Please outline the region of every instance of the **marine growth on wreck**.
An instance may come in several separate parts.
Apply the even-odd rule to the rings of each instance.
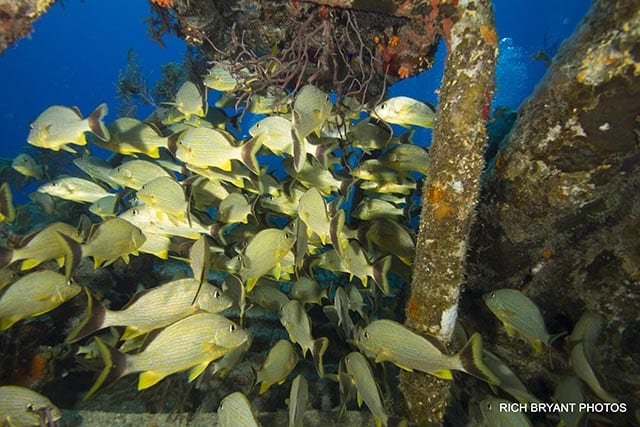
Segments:
[[[293,426],[316,425],[537,425],[640,425],[637,333],[640,248],[637,244],[640,70],[635,47],[640,39],[640,7],[632,1],[594,1],[584,21],[548,64],[547,76],[517,114],[492,106],[498,40],[490,1],[241,1],[151,0],[150,33],[155,40],[174,32],[193,47],[183,63],[163,66],[163,80],[151,90],[132,50],[116,84],[120,106],[95,99],[93,111],[82,111],[62,100],[32,118],[24,149],[0,170],[0,426],[90,425],[93,414],[118,415],[149,412],[149,425]],[[388,95],[390,85],[430,69],[439,41],[447,56],[438,99]],[[424,129],[433,129],[433,141],[424,139]],[[28,184],[36,191],[21,195]]]

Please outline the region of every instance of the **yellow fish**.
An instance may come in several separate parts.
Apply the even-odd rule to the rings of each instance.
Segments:
[[[98,157],[90,156],[83,156],[74,159],[73,162],[76,166],[93,179],[104,183],[115,190],[119,189],[121,186],[109,176],[113,168],[110,164]]]
[[[253,172],[259,174],[259,167],[258,162],[255,156],[260,146],[255,139],[251,139],[242,145],[235,146],[235,138],[229,133],[219,129],[201,128],[191,128],[184,131],[180,140],[177,144],[176,153],[176,157],[180,160],[190,165],[198,167],[216,167],[226,171],[231,171],[232,167],[231,159],[235,159],[239,160]]]
[[[93,203],[111,194],[101,186],[92,181],[76,177],[63,177],[52,181],[39,187],[37,191],[43,193],[59,198],[76,202]]]
[[[102,358],[106,365],[96,382],[85,396],[85,400],[105,385],[129,374],[140,372],[137,390],[149,388],[171,374],[189,370],[189,382],[193,381],[206,369],[210,362],[219,358],[241,345],[250,337],[246,330],[241,329],[233,322],[218,314],[200,312],[175,322],[159,332],[141,352],[134,354],[125,354],[105,344],[99,338],[95,338]]]
[[[68,279],[63,275],[51,270],[43,270],[27,274],[6,288],[0,298],[0,331],[4,331],[20,320],[49,312],[72,298],[80,292],[81,288],[75,281]]]
[[[32,145],[56,151],[63,150],[74,153],[76,152],[68,144],[86,145],[85,132],[90,132],[106,142],[110,137],[109,132],[102,120],[108,113],[107,104],[101,104],[84,120],[77,107],[70,107],[55,105],[48,108],[30,125],[31,129],[26,142]]]
[[[184,115],[184,119],[188,121],[192,116],[205,117],[207,108],[206,101],[201,93],[199,88],[191,81],[185,81],[176,94],[174,103],[167,103],[175,106],[179,112]]]
[[[188,204],[184,189],[174,178],[167,176],[160,176],[149,181],[143,185],[136,194],[138,199],[155,210],[163,212],[180,221],[184,219],[188,208]]]
[[[172,174],[159,165],[153,162],[145,160],[132,160],[124,163],[112,170],[109,174],[109,176],[112,180],[125,187],[131,188],[138,191],[144,184],[158,177],[165,176],[172,177]]]
[[[27,177],[32,177],[38,180],[42,180],[44,176],[44,169],[42,165],[38,164],[36,160],[31,156],[25,153],[21,153],[13,159],[12,164],[12,168]]]
[[[316,87],[311,85],[306,85],[300,89],[295,98],[293,106],[292,123],[294,142],[293,146],[294,150],[293,156],[294,160],[293,167],[296,172],[301,172],[305,164],[306,154],[305,138],[314,132],[319,138],[321,129],[331,113],[333,105],[330,100],[329,95]]]
[[[382,402],[381,393],[374,376],[370,365],[365,356],[361,353],[356,351],[348,354],[344,359],[344,364],[347,373],[350,377],[356,388],[358,394],[357,399],[359,407],[364,402],[375,417],[375,422],[378,427],[382,425],[387,426],[389,417]]]
[[[250,240],[242,256],[243,264],[239,273],[247,288],[247,292],[251,292],[258,279],[272,270],[276,271],[275,275],[279,277],[280,263],[285,256],[292,248],[295,241],[295,236],[288,231],[275,228],[268,228],[260,231]]]
[[[130,254],[138,255],[137,249],[143,244],[146,238],[141,229],[135,226],[126,220],[116,217],[105,221],[96,227],[86,244],[82,244],[82,253],[83,257],[93,257],[94,261],[94,269],[102,266],[106,266],[121,258],[128,264]]]
[[[217,220],[226,224],[233,223],[248,223],[248,216],[253,214],[253,204],[249,202],[245,196],[240,193],[230,193],[225,199],[220,202],[216,216]]]
[[[261,383],[260,387],[259,394],[263,394],[274,384],[281,384],[285,382],[289,375],[297,365],[299,357],[293,345],[287,340],[280,339],[269,351],[261,368],[257,373],[256,383]]]
[[[229,61],[222,61],[212,67],[204,78],[204,85],[209,88],[222,92],[227,92],[235,90],[242,84],[243,79],[238,78],[231,73],[229,69],[230,65]]]
[[[507,332],[511,336],[519,336],[531,344],[537,352],[541,351],[543,345],[549,346],[555,339],[565,334],[552,335],[548,333],[541,313],[539,309],[531,299],[517,289],[504,288],[504,289],[495,290],[483,295],[483,299],[492,313],[502,322]]]
[[[413,332],[400,323],[385,319],[380,319],[370,323],[356,333],[355,341],[362,352],[367,356],[375,359],[376,364],[385,361],[391,362],[403,369],[410,371],[415,370],[423,372],[445,379],[452,380],[451,370],[462,371],[488,382],[496,384],[500,381],[495,376],[485,365],[482,359],[482,337],[477,333],[473,335],[457,355],[447,355],[443,346],[435,337],[426,338]]]
[[[169,144],[179,136],[175,134],[168,136],[162,136],[159,130],[154,126],[133,118],[127,117],[120,117],[107,125],[111,135],[110,141],[103,143],[98,143],[98,145],[111,151],[125,155],[135,155],[139,153],[145,154],[153,158],[159,158],[159,149],[163,147],[167,148]]]
[[[419,126],[427,128],[432,128],[435,117],[435,108],[431,105],[406,96],[398,96],[384,101],[375,107],[372,116],[388,123],[397,124],[406,127],[413,125]]]
[[[60,410],[46,397],[27,388],[19,386],[5,385],[7,386],[0,386],[0,425],[10,427],[16,426],[25,427],[50,426],[57,425],[62,417]]]
[[[78,230],[72,226],[68,224],[60,222],[56,222],[49,225],[43,229],[27,237],[27,243],[20,248],[12,249],[0,247],[0,267],[4,267],[18,261],[23,260],[21,267],[22,270],[29,270],[48,260],[57,260],[60,267],[66,252],[65,243],[59,239],[58,233],[63,234],[78,243],[82,243],[82,238]]]
[[[200,283],[192,277],[169,282],[137,293],[124,309],[118,311],[110,310],[104,307],[87,291],[88,303],[86,318],[70,333],[65,342],[75,342],[99,330],[113,326],[127,326],[121,340],[128,340],[156,329],[162,328],[199,311],[204,311],[210,313],[218,313],[231,306],[232,302],[220,289],[205,281],[194,303],[194,299]]]
[[[311,352],[317,372],[321,378],[324,376],[323,356],[328,347],[329,341],[327,337],[321,337],[315,340],[311,334],[311,320],[301,303],[296,300],[292,300],[281,308],[279,316],[281,323],[287,331],[292,342],[299,344],[305,357],[307,350]]]
[[[228,395],[221,401],[217,411],[218,419],[218,425],[221,427],[235,427],[239,426],[248,427],[260,427],[260,424],[256,415],[247,397],[241,392],[235,392]]]

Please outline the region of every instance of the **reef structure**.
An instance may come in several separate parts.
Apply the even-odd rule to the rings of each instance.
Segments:
[[[626,396],[632,408],[639,404],[633,379],[640,368],[640,353],[638,329],[639,310],[640,254],[637,232],[640,228],[640,168],[640,59],[637,52],[640,35],[640,6],[634,1],[611,2],[596,0],[573,36],[563,44],[543,80],[521,107],[513,129],[488,170],[468,253],[468,295],[461,311],[465,324],[486,324],[488,317],[465,315],[480,303],[473,296],[499,288],[522,288],[542,309],[549,326],[560,332],[569,330],[584,310],[594,311],[607,320],[596,347],[601,360],[595,369],[603,374],[610,392],[617,396]],[[510,346],[507,334],[497,333],[487,339],[500,357],[513,363],[519,376],[541,384],[550,384],[548,357]],[[548,367],[539,370],[539,362]]]
[[[36,19],[47,11],[55,2],[55,0],[0,0],[0,55],[10,46],[22,37],[28,36],[31,32],[33,23]]]
[[[188,0],[174,0],[171,7],[153,2],[150,34],[159,41],[166,32],[174,32],[191,44],[197,46],[209,57],[215,60],[231,59],[240,69],[248,67],[260,76],[259,81],[253,81],[250,89],[254,92],[277,83],[290,90],[294,90],[306,82],[342,94],[361,95],[365,102],[384,92],[385,85],[417,74],[431,68],[438,40],[443,36],[447,41],[457,1],[404,2],[394,1],[257,1],[245,0],[233,2]]]

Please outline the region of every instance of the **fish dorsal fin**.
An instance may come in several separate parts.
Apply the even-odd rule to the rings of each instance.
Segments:
[[[71,106],[70,109],[71,110],[77,115],[79,119],[81,119],[83,118],[81,113],[78,107],[76,106]]]
[[[134,304],[143,296],[147,294],[152,290],[156,288],[151,288],[149,289],[144,289],[139,291],[135,293],[132,297],[119,311],[124,311],[131,307]]]
[[[432,335],[428,334],[420,334],[420,336],[421,336],[425,339],[444,355],[450,354],[449,353],[445,345],[436,337]]]

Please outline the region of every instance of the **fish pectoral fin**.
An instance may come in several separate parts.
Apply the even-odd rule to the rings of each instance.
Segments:
[[[202,374],[209,364],[209,360],[205,362],[201,363],[193,367],[189,372],[188,382],[191,382],[200,375]]]
[[[5,317],[0,319],[0,331],[3,331],[9,329],[14,324],[18,321],[20,320],[20,319],[13,317]]]
[[[65,260],[64,256],[56,259],[56,262],[58,266],[58,268],[62,268],[64,266],[64,262]]]
[[[510,337],[516,337],[518,334],[517,330],[512,326],[510,324],[504,323],[504,326],[507,333]]]
[[[69,146],[65,144],[60,148],[64,151],[68,152],[72,154],[78,154],[76,153],[78,152]],[[80,145],[86,145],[86,139],[84,144],[77,144]]]
[[[361,393],[359,392],[357,392],[357,398],[356,396],[358,407],[359,408],[361,408],[363,403],[363,399]]]
[[[27,259],[22,262],[21,267],[20,267],[22,271],[29,270],[35,267],[40,264],[40,261],[33,259]]]
[[[146,389],[154,385],[163,379],[166,375],[153,371],[145,371],[139,374],[138,391]]]
[[[280,262],[278,262],[274,267],[272,270],[272,273],[275,279],[278,280],[279,280],[282,272],[282,266]]]
[[[144,334],[146,332],[132,326],[127,326],[124,332],[120,338],[120,340],[126,341],[134,338]]]
[[[260,386],[259,395],[261,395],[267,391],[270,388],[271,384],[263,381]]]
[[[536,339],[532,340],[530,340],[530,342],[534,349],[536,353],[540,353],[542,350],[542,343],[540,340]]]
[[[446,369],[442,369],[444,370],[441,370],[430,372],[433,375],[439,378],[447,380],[452,380],[453,376],[451,371]]]
[[[383,349],[381,349],[376,355],[375,360],[374,358],[375,363],[379,363],[385,361],[390,361],[392,360],[391,356],[387,350]],[[394,362],[394,363],[398,364],[395,362]]]

